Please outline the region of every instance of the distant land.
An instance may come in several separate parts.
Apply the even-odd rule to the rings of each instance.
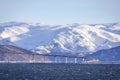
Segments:
[[[15,22],[9,22],[7,23],[0,23],[0,61],[7,61],[5,60],[9,57],[10,60],[21,60],[30,61],[32,58],[29,56],[33,53],[44,54],[57,54],[68,55],[70,54],[78,56],[85,56],[88,63],[89,62],[114,62],[120,62],[120,53],[119,55],[120,49],[120,23],[116,23],[96,24],[81,24],[77,23],[62,25],[52,25],[39,23],[35,23]],[[42,61],[43,57],[39,59]],[[49,60],[49,57],[48,59],[45,60]]]

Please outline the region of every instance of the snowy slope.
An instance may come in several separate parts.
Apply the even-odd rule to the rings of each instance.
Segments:
[[[12,45],[16,46],[33,51],[33,52],[44,53],[67,53],[83,55],[97,51],[103,49],[107,49],[115,47],[120,46],[120,23],[102,24],[98,24],[90,25],[85,24],[85,25],[77,23],[66,25],[51,25],[39,23],[26,23],[14,22],[11,22],[7,23],[1,23],[0,26],[0,44]]]

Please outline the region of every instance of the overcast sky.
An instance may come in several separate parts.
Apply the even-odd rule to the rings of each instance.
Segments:
[[[101,23],[105,23],[120,22],[120,0],[0,0],[0,23],[3,22],[15,21],[26,22],[42,22],[50,24],[69,24],[78,22],[82,24],[87,23],[85,24]]]

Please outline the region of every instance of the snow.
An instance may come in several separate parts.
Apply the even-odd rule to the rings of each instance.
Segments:
[[[50,53],[54,52],[65,53],[78,54],[83,55],[80,53],[86,54],[86,52],[89,53],[97,51],[103,49],[107,49],[112,48],[118,46],[120,46],[120,23],[110,24],[93,24],[95,25],[83,24],[76,23],[69,25],[70,24],[64,25],[52,25],[41,23],[25,23],[14,22],[10,23],[1,23],[0,26],[0,44],[5,44],[14,43],[11,45],[13,45],[30,50],[35,52],[42,53]]]
[[[120,30],[120,23],[118,23],[118,24],[111,27],[110,29],[113,30]]]
[[[15,26],[6,28],[5,29],[1,34],[0,37],[1,35],[1,38],[5,39],[6,38],[10,38],[12,42],[15,41],[20,40],[17,38],[17,35],[23,34],[29,31],[29,29],[28,28],[23,26],[24,27],[19,26],[21,27],[17,26]],[[12,40],[12,38],[13,38],[13,39]],[[18,40],[16,40],[16,39],[17,39]]]

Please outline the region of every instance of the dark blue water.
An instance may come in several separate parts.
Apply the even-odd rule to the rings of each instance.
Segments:
[[[120,64],[40,64],[34,63],[36,64],[28,63],[1,63],[0,66],[0,80],[120,80]]]

